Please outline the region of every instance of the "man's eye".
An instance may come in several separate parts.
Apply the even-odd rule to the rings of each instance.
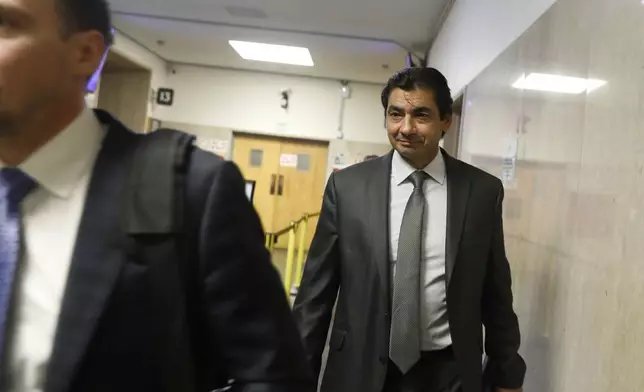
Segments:
[[[10,19],[5,16],[0,14],[0,26],[1,28],[5,28],[10,26],[12,25],[12,21]]]

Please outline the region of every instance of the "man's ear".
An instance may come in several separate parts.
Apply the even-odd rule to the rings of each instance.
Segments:
[[[71,38],[71,42],[73,54],[72,60],[74,64],[74,69],[76,74],[86,80],[90,78],[98,68],[107,48],[104,37],[97,31],[91,30],[86,32],[76,33]]]

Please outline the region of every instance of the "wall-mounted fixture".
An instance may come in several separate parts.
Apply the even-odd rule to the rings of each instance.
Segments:
[[[344,131],[343,133],[344,125],[344,117],[345,110],[346,100],[350,99],[351,95],[351,88],[348,80],[341,80],[340,82],[341,86],[340,90],[341,96],[340,109],[339,113],[338,128],[338,134],[337,139],[341,140],[344,139]]]
[[[342,80],[341,83],[341,94],[344,99],[348,99],[352,97],[351,96],[352,91],[348,81],[344,80]]]
[[[280,93],[280,107],[285,110],[288,110],[289,106],[289,102],[291,93],[291,89],[283,89]]]

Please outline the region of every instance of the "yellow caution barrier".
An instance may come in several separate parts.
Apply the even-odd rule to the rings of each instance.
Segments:
[[[309,220],[314,217],[319,216],[319,212],[305,215],[297,221],[291,222],[289,226],[275,233],[266,233],[265,240],[265,244],[270,253],[272,254],[279,237],[288,233],[288,243],[286,251],[286,262],[284,278],[284,288],[288,295],[294,295],[296,293],[301,281],[305,262],[305,254],[307,245],[306,241],[307,237]],[[297,256],[296,253],[296,241],[298,242],[297,247]],[[297,237],[299,233],[299,242]]]

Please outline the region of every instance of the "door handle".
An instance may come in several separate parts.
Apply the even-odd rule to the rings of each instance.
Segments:
[[[278,196],[282,196],[283,195],[284,181],[284,177],[283,175],[279,175],[278,190]]]
[[[277,176],[276,174],[272,174],[271,177],[271,183],[269,195],[275,195],[275,190],[277,178]]]

